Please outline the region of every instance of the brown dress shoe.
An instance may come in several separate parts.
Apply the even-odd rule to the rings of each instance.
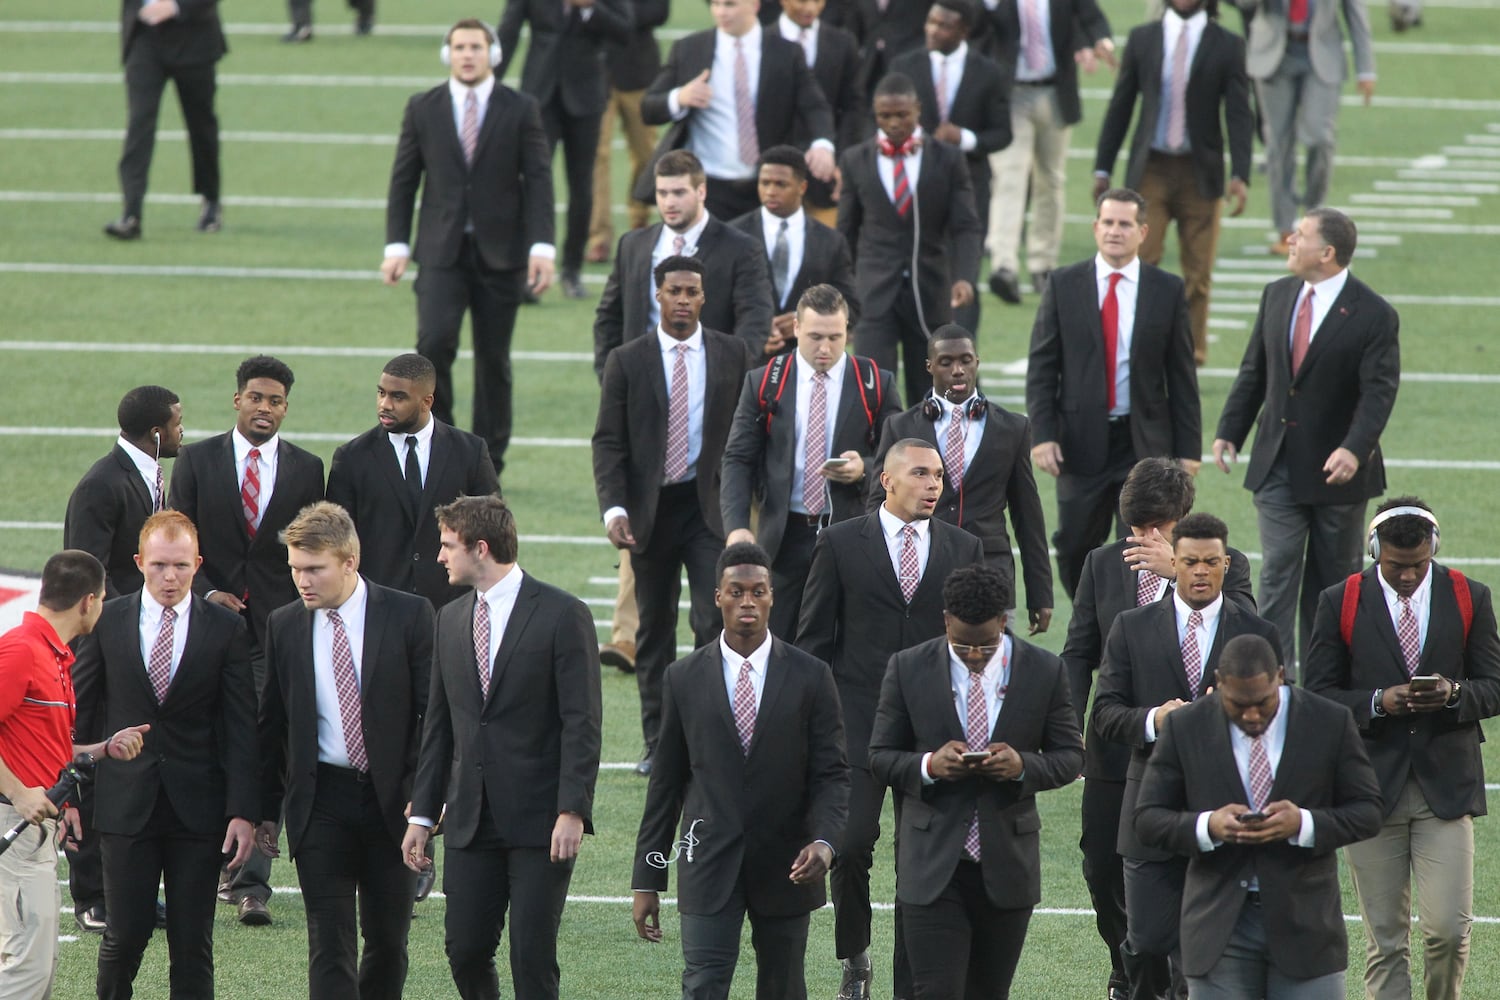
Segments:
[[[623,641],[618,643],[602,644],[599,649],[599,655],[601,664],[615,667],[624,673],[630,674],[635,672],[636,647],[634,642],[628,641]]]
[[[266,903],[253,896],[247,895],[239,901],[237,919],[242,924],[248,926],[269,926],[272,922],[272,917]]]

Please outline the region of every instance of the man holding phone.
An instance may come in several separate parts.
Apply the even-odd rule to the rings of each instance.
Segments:
[[[1362,734],[1382,790],[1384,822],[1373,838],[1346,851],[1367,935],[1366,995],[1377,1000],[1411,996],[1409,961],[1411,881],[1417,881],[1426,996],[1456,999],[1461,993],[1470,946],[1474,845],[1472,817],[1486,813],[1481,720],[1500,714],[1500,646],[1490,589],[1432,561],[1440,546],[1439,522],[1429,506],[1418,497],[1404,496],[1381,504],[1366,535],[1372,566],[1321,593],[1304,670],[1307,688],[1346,704]]]

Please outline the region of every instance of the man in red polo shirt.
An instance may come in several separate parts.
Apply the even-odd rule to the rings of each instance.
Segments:
[[[67,643],[93,629],[105,600],[104,567],[94,555],[72,548],[50,557],[43,570],[38,611],[25,613],[22,623],[0,637],[0,829],[9,830],[24,820],[41,828],[36,833],[27,829],[0,858],[0,883],[8,887],[0,902],[0,998],[48,997],[55,968],[60,893],[56,876],[56,850],[52,843],[59,811],[46,795],[64,765],[79,754],[130,759],[140,753],[147,724],[121,730],[104,742],[83,746],[73,744],[75,705],[70,671],[74,656]],[[72,811],[67,821],[77,836],[77,812]]]

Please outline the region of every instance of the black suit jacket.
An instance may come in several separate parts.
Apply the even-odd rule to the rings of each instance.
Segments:
[[[942,585],[952,570],[984,560],[982,543],[970,533],[934,518],[929,525],[929,558],[910,605],[904,602],[877,512],[833,525],[818,534],[800,613],[797,646],[831,665],[842,706],[850,764],[857,767],[867,767],[867,751],[886,666],[893,654],[944,633]]]
[[[484,440],[435,420],[430,459],[420,503],[414,506],[388,433],[379,425],[339,447],[334,454],[327,484],[327,499],[346,508],[365,542],[360,569],[368,578],[385,586],[423,596],[437,609],[465,592],[463,588],[449,586],[446,569],[437,562],[439,531],[434,510],[461,495],[483,496],[495,492],[499,484]]]
[[[410,800],[429,688],[434,618],[432,607],[425,599],[368,582],[360,681],[361,717],[370,775],[390,838],[399,844],[407,825],[403,811]],[[294,858],[307,830],[317,789],[318,745],[318,709],[313,656],[313,635],[316,613],[299,603],[279,608],[270,618],[265,641],[267,670],[260,703],[261,816],[272,817],[284,814],[284,828]]]
[[[413,97],[407,103],[389,185],[386,226],[386,244],[411,243],[412,211],[419,185],[423,193],[413,259],[430,266],[451,267],[458,261],[467,225],[472,223],[474,244],[485,267],[496,270],[525,268],[531,245],[554,243],[555,222],[550,150],[535,98],[496,83],[481,122],[473,165],[466,164],[455,120],[451,94],[446,83]]]
[[[923,48],[925,38],[924,27],[929,7],[920,0],[889,0],[883,11],[878,0],[850,0],[850,19],[848,25],[859,41],[863,57],[863,76],[867,90],[872,93],[875,86],[888,72],[892,60],[909,51]]]
[[[958,84],[947,119],[958,127],[968,129],[975,134],[976,148],[965,155],[976,190],[990,178],[988,155],[1010,145],[1012,134],[1009,101],[1011,78],[1000,65],[971,44],[965,58],[963,75]],[[921,108],[921,127],[930,136],[940,123],[939,108],[931,67],[930,53],[924,48],[908,52],[892,61],[890,71],[907,75],[914,83]]]
[[[878,146],[873,137],[846,150],[839,159],[844,182],[836,224],[854,253],[858,294],[864,316],[882,315],[891,310],[902,285],[910,282],[914,238],[917,242],[917,276],[927,328],[934,329],[951,318],[951,283],[957,278],[976,272],[984,230],[975,209],[971,180],[964,156],[956,147],[924,140],[913,208],[906,219],[901,219],[882,183],[877,166]],[[922,224],[920,234],[915,233],[918,218]]]
[[[655,77],[661,66],[660,49],[653,31],[666,23],[670,12],[670,0],[628,0],[632,13],[632,28],[624,42],[605,41],[605,55],[610,86],[615,90],[627,92],[643,91]]]
[[[1244,41],[1210,19],[1204,30],[1189,69],[1186,97],[1186,134],[1190,147],[1198,194],[1205,199],[1220,199],[1225,192],[1224,135],[1220,125],[1221,107],[1228,134],[1232,176],[1248,182],[1255,120],[1250,105]],[[1141,108],[1125,175],[1125,187],[1139,189],[1160,117],[1164,51],[1164,30],[1160,20],[1133,28],[1126,45],[1116,82],[1100,131],[1094,170],[1111,173],[1139,95]]]
[[[859,141],[869,133],[870,108],[862,74],[862,59],[858,41],[851,32],[829,21],[830,4],[819,19],[813,76],[829,103],[833,114],[836,147],[839,152]],[[810,189],[821,182],[810,180]]]
[[[1129,817],[1133,815],[1142,776],[1165,727],[1157,727],[1157,742],[1145,742],[1146,716],[1171,699],[1195,700],[1215,683],[1214,671],[1224,646],[1233,637],[1252,633],[1268,640],[1274,649],[1280,649],[1277,627],[1226,599],[1221,606],[1219,622],[1212,646],[1204,652],[1202,677],[1197,690],[1190,690],[1177,636],[1175,601],[1168,599],[1148,606],[1119,613],[1110,629],[1095,694],[1092,721],[1101,738],[1134,748],[1128,769],[1117,848],[1122,856],[1151,861],[1165,860],[1168,855],[1139,841]]]
[[[758,81],[755,97],[755,123],[759,148],[765,150],[775,145],[790,144],[806,150],[814,140],[825,139],[832,143],[835,138],[833,115],[828,102],[808,68],[802,46],[784,39],[773,29],[763,29]],[[654,162],[667,152],[686,146],[695,117],[692,109],[681,119],[673,122],[668,103],[670,91],[686,84],[713,66],[717,30],[710,29],[685,36],[674,43],[664,65],[642,99],[641,112],[645,124],[669,126],[659,142],[651,164],[642,172],[633,193],[638,200],[651,202],[654,192]],[[720,80],[714,86],[732,86],[732,81]]]
[[[1091,475],[1103,471],[1108,458],[1108,409],[1104,350],[1094,258],[1056,269],[1046,285],[1031,336],[1026,387],[1027,410],[1033,422],[1037,442],[1057,442],[1062,449],[1064,473]],[[1130,430],[1136,458],[1165,457],[1198,460],[1202,457],[1201,414],[1192,339],[1182,279],[1142,261],[1130,355]]]
[[[1115,619],[1121,612],[1135,608],[1139,573],[1125,562],[1123,552],[1132,545],[1123,538],[1092,550],[1086,555],[1073,601],[1065,644],[1061,654],[1067,673],[1080,728],[1084,726],[1093,677],[1102,665],[1105,643]],[[1131,754],[1129,746],[1101,738],[1096,727],[1089,724],[1085,731],[1086,754],[1083,775],[1088,779],[1125,782]],[[1222,592],[1227,602],[1233,602],[1252,615],[1259,612],[1252,590],[1248,556],[1230,546],[1228,566]],[[1174,587],[1168,586],[1161,599],[1170,604]]]
[[[758,357],[770,332],[773,315],[767,256],[759,244],[731,226],[710,216],[695,247],[685,248],[703,264],[704,303],[700,318],[704,327],[740,337]],[[650,325],[650,305],[654,290],[651,256],[664,224],[660,223],[626,233],[619,241],[611,272],[597,308],[594,329],[595,373],[602,378],[609,352],[623,343],[655,332]]]
[[[859,314],[852,258],[848,244],[838,231],[820,222],[804,211],[804,250],[800,268],[791,278],[784,303],[778,300],[778,292],[770,273],[770,247],[766,245],[761,208],[730,221],[729,225],[753,239],[766,262],[769,299],[773,315],[794,312],[802,294],[816,284],[831,284],[843,295],[849,306],[849,320],[852,327]]]
[[[323,459],[280,438],[277,445],[275,485],[253,540],[246,529],[231,432],[183,447],[174,463],[169,494],[170,506],[188,516],[197,527],[203,564],[194,580],[195,592],[202,594],[219,589],[246,601],[246,619],[255,642],[263,643],[266,621],[272,611],[299,597],[288,568],[286,546],[279,541],[279,533],[306,506],[324,498]]]
[[[605,368],[597,424],[592,438],[594,478],[601,514],[616,506],[626,509],[636,541],[633,551],[644,552],[652,537],[665,463],[667,442],[668,390],[658,338],[652,335],[631,341],[612,353]],[[696,465],[696,492],[702,515],[709,528],[722,538],[724,533],[720,515],[721,462],[733,419],[738,390],[753,360],[743,342],[716,331],[703,329],[706,374],[700,450]]]
[[[796,429],[799,418],[796,405],[798,355],[783,370],[785,392],[767,434],[761,415],[760,392],[767,365],[753,370],[745,377],[722,462],[721,509],[725,533],[749,528],[753,501],[760,509],[757,541],[774,560],[779,549],[789,511],[796,453]],[[871,468],[870,415],[874,417],[874,433],[879,436],[882,425],[899,411],[899,396],[893,372],[879,371],[879,385],[866,385],[863,398],[853,360],[846,361],[829,454],[836,456],[853,449],[864,458],[867,478],[851,485],[827,481],[828,513],[832,523],[845,520],[860,514]],[[858,370],[870,379],[874,363],[860,357]],[[867,416],[865,405],[866,398],[875,412]]]
[[[121,58],[123,63],[134,44],[149,38],[163,62],[170,65],[189,65],[219,60],[228,50],[219,16],[217,0],[178,0],[179,14],[152,27],[139,20],[140,3],[135,0],[122,0],[121,15]]]
[[[1379,717],[1372,714],[1373,690],[1406,683],[1409,677],[1375,567],[1364,570],[1351,643],[1343,643],[1340,621],[1345,583],[1338,584],[1320,594],[1311,646],[1303,665],[1306,686],[1349,707],[1379,779],[1386,815],[1393,810],[1409,775],[1415,778],[1434,814],[1443,820],[1487,813],[1481,743],[1485,740],[1480,721],[1500,713],[1500,641],[1497,637],[1491,589],[1470,580],[1473,615],[1467,645],[1451,579],[1445,567],[1433,562],[1428,571],[1433,575],[1428,629],[1417,673],[1438,674],[1462,682],[1458,707],[1431,713]]]
[[[1141,838],[1161,849],[1190,857],[1180,918],[1183,971],[1190,976],[1206,976],[1222,955],[1248,897],[1244,888],[1251,878],[1258,879],[1270,962],[1283,976],[1304,980],[1344,970],[1348,952],[1339,885],[1337,848],[1372,837],[1380,828],[1379,787],[1351,719],[1333,703],[1306,691],[1287,688],[1281,710],[1287,712],[1285,742],[1269,800],[1287,800],[1311,812],[1315,843],[1306,849],[1285,841],[1263,845],[1223,844],[1203,853],[1195,833],[1199,813],[1246,801],[1245,787],[1234,759],[1228,721],[1217,693],[1171,715],[1145,778],[1133,820]]]
[[[719,913],[737,885],[742,886],[749,911],[766,916],[794,916],[818,909],[827,901],[823,881],[797,885],[786,878],[795,858],[806,845],[821,839],[838,851],[846,822],[849,780],[837,694],[827,665],[774,637],[749,752],[743,751],[725,683],[720,644],[716,641],[671,664],[664,674],[662,723],[636,846],[632,887],[663,892],[668,886],[667,866],[651,863],[673,856],[673,830],[681,819],[681,837],[694,843],[677,856],[678,906],[686,914]]]
[[[1017,582],[1005,520],[1008,506],[1023,564],[1027,609],[1053,608],[1052,579],[1043,511],[1031,464],[1031,423],[1025,415],[1014,413],[993,402],[988,402],[984,430],[974,457],[963,480],[963,494],[954,489],[945,470],[944,490],[933,516],[963,528],[982,539],[986,560],[1009,569],[1013,591]],[[878,484],[886,453],[895,442],[908,438],[926,439],[942,454],[942,448],[936,438],[935,422],[924,417],[920,403],[892,418],[885,426],[870,476],[867,509],[873,513],[884,500],[884,489]]]
[[[105,591],[108,599],[140,591],[144,578],[133,560],[138,548],[140,529],[153,510],[151,492],[128,454],[117,443],[108,454],[94,463],[79,481],[70,495],[66,509],[63,533],[63,547],[83,550],[95,555],[105,567]]]
[[[1387,483],[1379,441],[1395,402],[1400,379],[1399,316],[1387,302],[1350,273],[1340,295],[1313,336],[1302,365],[1294,378],[1290,366],[1290,332],[1302,280],[1292,275],[1267,284],[1240,369],[1222,411],[1216,435],[1241,448],[1253,422],[1259,428],[1245,479],[1246,489],[1258,490],[1276,461],[1284,462],[1295,500],[1302,504],[1348,504],[1383,494]],[[1358,471],[1346,484],[1328,485],[1322,466],[1337,447],[1345,447],[1361,461]]]
[[[1049,26],[1055,64],[1055,93],[1059,112],[1066,127],[1076,124],[1082,118],[1077,66],[1073,54],[1080,49],[1092,47],[1098,40],[1112,36],[1110,24],[1095,0],[1050,0]],[[980,43],[985,52],[1013,73],[1021,58],[1020,12],[1018,0],[998,0],[998,5],[987,13],[988,36]]]
[[[601,744],[601,692],[596,632],[590,611],[578,598],[526,575],[497,650],[488,697],[481,700],[473,638],[474,598],[471,594],[438,610],[425,729],[412,799],[412,815],[436,818],[447,803],[445,826],[450,846],[462,848],[472,842],[484,805],[495,828],[508,847],[548,847],[558,814],[569,811],[581,815],[586,833],[593,833],[592,810]]]
[[[589,18],[582,17],[582,9],[551,0],[508,0],[496,32],[502,48],[502,63],[494,71],[497,79],[504,79],[518,49],[523,21],[530,26],[526,60],[521,79],[521,90],[535,98],[544,107],[560,92],[563,109],[572,116],[602,115],[608,100],[608,84],[603,45],[608,41],[627,42],[634,22],[630,0],[594,0]]]
[[[870,767],[876,779],[895,789],[899,811],[897,899],[909,905],[931,905],[947,887],[964,853],[964,842],[977,806],[979,818],[980,862],[987,896],[992,906],[1005,909],[1030,908],[1041,900],[1040,821],[1034,794],[1073,782],[1082,763],[1083,749],[1061,664],[1055,655],[1011,636],[1011,679],[990,740],[1012,746],[1023,758],[1022,780],[997,781],[976,776],[924,785],[921,758],[953,740],[965,741],[965,726],[955,709],[946,636],[940,636],[893,655],[885,674],[869,750]]]
[[[164,700],[158,704],[142,653],[140,633],[141,597],[138,593],[107,602],[93,633],[80,642],[73,675],[78,712],[75,732],[79,743],[96,742],[127,726],[149,724],[142,753],[132,760],[100,759],[93,791],[96,830],[109,834],[136,835],[148,824],[160,794],[165,794],[184,826],[196,834],[222,838],[229,818],[259,822],[258,758],[255,728],[256,698],[249,662],[246,625],[235,613],[194,596],[189,603],[186,646]]]

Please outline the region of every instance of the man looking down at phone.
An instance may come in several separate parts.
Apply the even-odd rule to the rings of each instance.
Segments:
[[[1412,882],[1415,878],[1427,998],[1459,997],[1471,942],[1474,843],[1472,817],[1486,813],[1481,720],[1500,713],[1500,647],[1490,589],[1432,561],[1440,546],[1440,524],[1429,506],[1415,496],[1388,499],[1378,509],[1367,534],[1367,549],[1374,565],[1321,593],[1304,668],[1307,688],[1345,704],[1353,714],[1378,777],[1383,803],[1383,824],[1373,839],[1346,852],[1366,931],[1366,996],[1375,1000],[1410,996],[1409,944]]]
[[[1173,714],[1147,767],[1134,817],[1136,833],[1144,842],[1189,858],[1181,912],[1182,959],[1192,1000],[1263,997],[1267,1000],[1343,1000],[1348,947],[1341,908],[1336,849],[1370,837],[1379,828],[1378,785],[1354,722],[1327,699],[1287,686],[1276,647],[1259,635],[1241,635],[1225,643],[1215,674],[1216,692]]]

